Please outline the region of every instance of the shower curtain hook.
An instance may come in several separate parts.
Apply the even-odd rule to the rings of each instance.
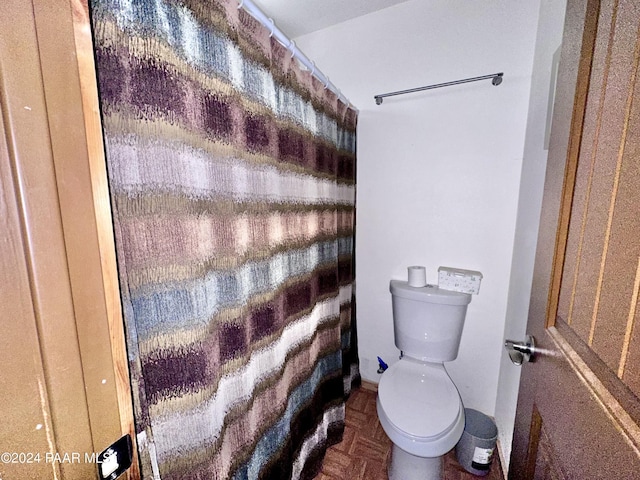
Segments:
[[[237,8],[238,10],[242,8],[244,3],[244,0],[240,0],[239,3],[239,4]]]
[[[326,82],[324,86],[325,91],[328,87],[330,82],[329,80],[329,76],[326,76]]]
[[[313,61],[312,60],[312,65],[311,76],[313,76],[315,72],[316,68],[315,62]]]
[[[295,51],[296,47],[295,42],[292,40],[291,40],[288,47],[291,51],[291,59],[293,59],[295,55]]]
[[[275,28],[275,23],[273,19],[272,18],[268,18],[268,19],[271,24],[271,28],[269,36],[270,39],[273,36]],[[245,0],[241,0],[243,1]]]

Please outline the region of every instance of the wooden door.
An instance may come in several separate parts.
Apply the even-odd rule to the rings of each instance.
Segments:
[[[45,479],[85,479],[99,478],[95,455],[126,433],[133,433],[132,407],[117,285],[104,162],[90,163],[103,152],[94,135],[100,135],[98,111],[95,85],[92,115],[90,79],[95,79],[90,37],[88,54],[81,47],[89,34],[86,5],[66,0],[11,0],[2,4],[2,26],[0,30],[0,480]],[[89,78],[80,78],[81,62],[92,61],[83,67]]]
[[[638,303],[640,284],[640,74],[640,0],[569,0],[566,19],[546,180],[527,331],[534,335],[542,351],[534,362],[523,366],[509,476],[513,479],[625,479],[640,478],[640,311]]]

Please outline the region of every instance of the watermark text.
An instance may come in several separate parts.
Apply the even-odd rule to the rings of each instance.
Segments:
[[[49,464],[73,464],[90,463],[94,464],[99,463],[98,458],[98,454],[94,452],[86,452],[82,453],[78,452],[47,452],[43,453],[37,452],[0,452],[0,464],[38,464],[42,463]],[[2,480],[1,473],[0,474],[0,480]]]

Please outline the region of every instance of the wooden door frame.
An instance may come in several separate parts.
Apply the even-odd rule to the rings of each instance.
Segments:
[[[108,332],[110,349],[115,379],[116,406],[119,416],[121,434],[130,434],[133,446],[133,461],[126,477],[130,480],[138,480],[140,476],[129,367],[120,292],[110,195],[107,175],[102,123],[99,100],[92,33],[88,0],[67,0],[70,4],[73,33],[86,141],[86,156],[82,159],[84,167],[88,169],[90,180],[90,194],[83,200],[92,205],[98,244],[93,253],[99,255],[101,278],[101,283],[95,283],[96,294],[101,294],[105,301],[106,315],[101,319]]]
[[[84,168],[88,168],[90,180],[90,193],[84,199],[88,205],[92,205],[97,237],[97,250],[95,246],[93,253],[99,257],[101,277],[101,285],[98,281],[95,286],[97,292],[104,297],[106,313],[102,319],[103,325],[107,327],[114,374],[116,401],[122,434],[130,433],[132,439],[134,458],[127,477],[131,480],[140,478],[129,368],[120,293],[112,215],[106,166],[102,124],[99,102],[92,33],[89,13],[88,0],[67,0],[70,4],[77,68],[86,141],[86,155],[82,160]]]
[[[115,248],[87,0],[10,0],[4,11],[11,23],[0,39],[0,103],[21,231],[45,378],[42,413],[51,422],[46,424],[50,450],[61,455],[77,452],[99,452],[128,432],[134,443],[134,462],[126,478],[139,479],[139,474],[129,372],[115,255]],[[54,478],[86,478],[89,471],[97,473],[95,465],[79,467],[61,465]],[[14,419],[26,423],[28,419]]]

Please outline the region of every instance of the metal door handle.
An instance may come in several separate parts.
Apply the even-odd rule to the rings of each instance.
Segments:
[[[510,359],[512,363],[518,366],[522,365],[525,362],[534,362],[536,350],[535,343],[535,338],[528,334],[524,342],[515,342],[511,340],[505,340],[505,347],[509,354]]]

